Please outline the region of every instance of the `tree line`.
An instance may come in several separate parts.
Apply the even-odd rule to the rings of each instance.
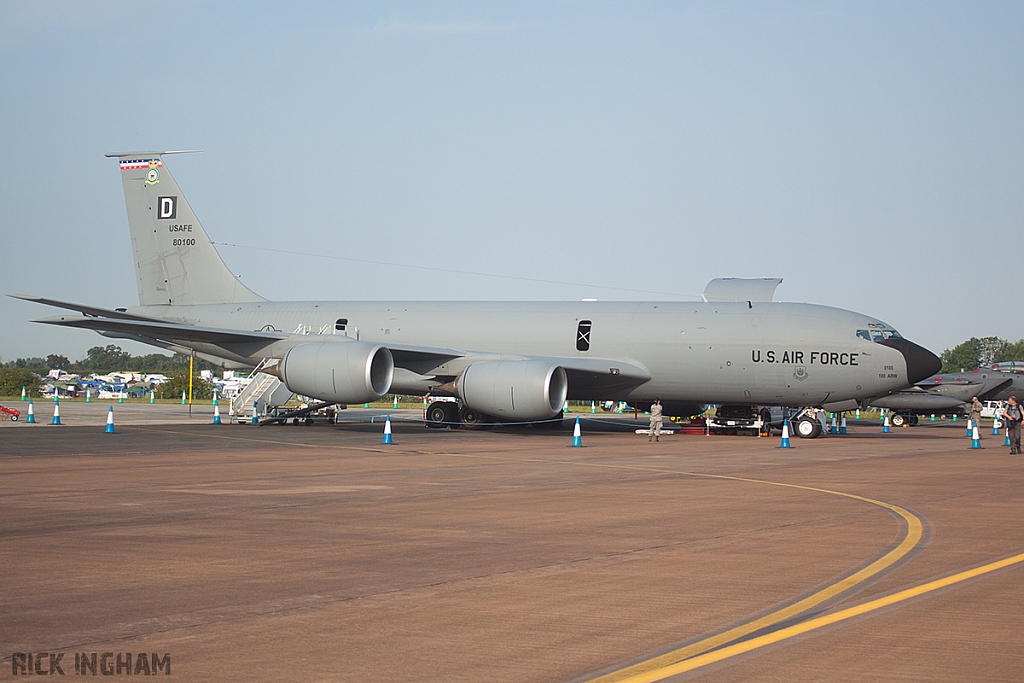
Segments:
[[[0,365],[0,396],[19,396],[23,386],[31,396],[40,396],[41,378],[51,370],[62,370],[71,374],[86,376],[90,374],[108,374],[112,372],[125,371],[147,374],[165,374],[174,380],[162,389],[180,394],[182,384],[187,388],[188,378],[189,355],[177,353],[171,356],[158,353],[136,356],[122,350],[119,346],[111,344],[104,347],[98,346],[89,349],[85,358],[72,362],[64,355],[51,354],[46,357],[19,358]],[[196,375],[202,370],[219,371],[218,367],[197,357],[193,362]],[[204,396],[208,390],[204,382],[195,381],[194,391],[199,387]]]
[[[995,337],[987,337],[979,338],[974,337],[950,349],[943,351],[940,357],[942,362],[941,373],[949,373],[963,371],[970,371],[989,364],[1008,361],[1024,361],[1024,339],[1012,342]]]

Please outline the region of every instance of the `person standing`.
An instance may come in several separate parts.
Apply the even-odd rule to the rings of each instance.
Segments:
[[[1021,407],[1017,402],[1016,396],[1010,396],[1009,402],[1004,411],[1003,416],[1006,423],[1007,433],[1011,448],[1010,455],[1021,455],[1021,426],[1024,415]]]
[[[663,424],[663,408],[659,399],[656,398],[652,404],[650,410],[650,420],[649,441],[658,442]]]
[[[980,434],[980,423],[981,413],[983,406],[976,395],[972,400],[970,407],[970,419],[973,426],[978,428]]]

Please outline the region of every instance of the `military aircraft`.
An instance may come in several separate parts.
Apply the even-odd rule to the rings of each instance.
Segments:
[[[692,416],[702,412],[706,404],[856,407],[856,401],[902,389],[937,372],[940,359],[880,320],[850,311],[811,304],[772,302],[778,279],[717,279],[708,284],[701,303],[645,302],[332,301],[271,302],[248,289],[227,268],[162,160],[171,152],[110,153],[121,169],[140,305],[112,310],[40,297],[18,297],[80,313],[47,318],[35,322],[88,329],[202,357],[227,367],[254,367],[279,377],[292,392],[330,403],[364,403],[391,393],[456,397],[432,412],[467,426],[489,421],[540,421],[559,417],[566,399],[624,400],[643,409],[660,397],[668,416]]]
[[[904,422],[915,424],[918,415],[942,412],[966,412],[967,405],[975,396],[982,400],[1005,401],[1012,395],[1024,398],[1024,374],[1014,371],[1018,363],[1012,362],[993,364],[967,372],[941,374],[930,377],[909,388],[865,401],[865,405],[893,410],[892,422],[900,427]]]

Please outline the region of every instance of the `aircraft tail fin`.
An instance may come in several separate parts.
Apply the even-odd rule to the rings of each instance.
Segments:
[[[177,152],[129,152],[106,154],[119,160],[135,265],[140,305],[180,305],[253,302],[265,300],[244,286],[226,266],[163,162],[161,156]]]

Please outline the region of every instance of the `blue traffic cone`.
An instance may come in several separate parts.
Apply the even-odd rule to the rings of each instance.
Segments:
[[[105,429],[105,433],[115,433],[113,414],[113,408],[114,407],[110,406],[107,417]]]
[[[829,428],[829,434],[837,434],[837,422],[835,414],[832,414],[830,427]]]
[[[930,415],[930,421],[934,421],[936,420],[936,416],[934,413]]]
[[[387,415],[383,433],[382,444],[385,445],[389,445],[393,444],[392,430],[391,425],[390,415]]]
[[[780,446],[780,448],[791,448],[790,439],[788,419],[786,419],[783,424],[782,435]]]
[[[998,419],[995,419],[993,423],[993,429],[992,434],[995,435],[999,435],[1000,433],[1000,423]]]
[[[214,413],[213,424],[218,425],[222,424],[219,408],[219,405],[215,403],[214,406]]]
[[[972,433],[972,427],[973,421],[970,419],[968,419],[967,424],[967,431],[966,435],[968,438],[972,438],[973,434]]]
[[[91,393],[91,389],[87,389],[86,398],[86,402],[91,404],[92,400]]]
[[[259,424],[258,420],[257,405],[255,401],[253,403],[251,425],[257,425]]]
[[[883,429],[883,433],[891,433],[891,429],[890,425],[889,416],[887,412],[884,418]]]
[[[212,401],[212,405],[217,406],[218,404],[218,399],[217,392],[215,391],[213,392]]]
[[[856,410],[856,419],[858,419],[859,420],[861,416],[860,414],[860,410],[858,407]]]
[[[953,414],[952,419],[953,422],[957,422],[958,420],[958,416],[957,414]]]
[[[118,402],[123,404],[124,402],[124,392],[121,392],[119,393]]]
[[[581,434],[581,430],[580,421],[578,417],[576,417],[571,447],[582,447]]]
[[[980,437],[978,428],[976,423],[973,428],[972,441],[971,445],[971,449],[978,449],[982,448],[980,441]]]
[[[596,405],[594,401],[592,401],[591,409],[591,413],[593,414],[596,413]]]
[[[61,422],[59,408],[59,402],[55,402],[54,407],[54,412],[51,424],[54,425],[61,425]]]
[[[843,413],[841,417],[839,432],[839,434],[843,435],[847,434],[847,426],[845,413]]]
[[[28,413],[26,423],[36,423],[32,399],[29,397]],[[1006,438],[1009,438],[1008,434]]]
[[[1011,445],[1009,430],[1008,428],[1005,435],[1004,447],[1010,447]]]

